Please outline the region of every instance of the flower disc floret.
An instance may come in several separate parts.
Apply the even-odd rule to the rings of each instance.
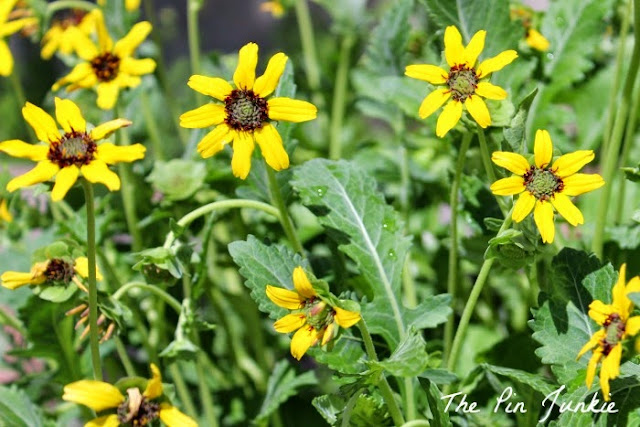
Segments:
[[[537,200],[543,201],[548,200],[557,193],[561,192],[564,186],[562,179],[555,174],[552,170],[532,166],[528,172],[523,175],[526,190],[530,192]]]
[[[474,94],[478,84],[479,79],[474,69],[469,68],[465,65],[458,65],[451,68],[447,81],[447,84],[451,91],[451,95],[453,100],[461,102],[465,102],[468,97]]]
[[[44,276],[47,281],[53,282],[57,282],[70,283],[73,278],[75,274],[74,265],[68,262],[63,259],[51,259],[48,264],[46,269],[44,272]]]
[[[97,145],[88,133],[84,132],[73,131],[64,134],[60,140],[56,141],[51,141],[47,157],[52,163],[56,164],[61,168],[67,167],[73,165],[80,167],[89,164],[94,160],[97,149]]]
[[[238,131],[251,131],[262,128],[264,122],[268,121],[268,109],[267,100],[257,95],[251,90],[239,90],[237,89],[232,91],[230,95],[225,98],[225,110],[226,114],[225,123],[231,128]]]
[[[92,59],[90,63],[96,77],[99,82],[109,82],[115,79],[118,75],[121,61],[120,57],[110,52],[106,52]]]

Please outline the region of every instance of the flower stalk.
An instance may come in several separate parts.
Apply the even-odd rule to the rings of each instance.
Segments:
[[[271,168],[265,165],[267,172],[270,195],[273,206],[277,208],[279,212],[279,216],[281,224],[289,241],[292,245],[295,251],[301,254],[304,254],[304,249],[298,237],[284,201],[275,173]]]
[[[352,35],[347,35],[342,39],[333,95],[330,136],[329,149],[329,159],[340,159],[342,155],[342,147],[341,134],[343,126],[343,122],[346,103],[346,93],[348,84],[349,62],[351,51],[354,43],[354,39]]]

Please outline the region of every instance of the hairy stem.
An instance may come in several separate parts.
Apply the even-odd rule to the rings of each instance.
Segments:
[[[269,189],[272,203],[278,210],[281,224],[289,241],[292,245],[295,251],[301,254],[304,254],[304,249],[298,237],[284,201],[274,170],[265,164],[268,176]]]

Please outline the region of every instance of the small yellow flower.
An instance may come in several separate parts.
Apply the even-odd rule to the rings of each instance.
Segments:
[[[442,85],[446,87],[434,91],[425,98],[419,109],[419,116],[423,119],[428,117],[449,101],[438,118],[436,129],[437,137],[444,137],[460,120],[464,106],[473,118],[483,129],[491,124],[491,118],[486,105],[482,98],[501,100],[507,98],[506,90],[492,84],[485,80],[490,74],[501,69],[517,58],[517,52],[513,50],[504,51],[496,56],[485,60],[476,68],[476,62],[484,47],[486,31],[482,30],[475,33],[466,48],[463,46],[461,34],[455,26],[448,26],[445,31],[444,41],[445,49],[445,58],[450,68],[448,72],[436,65],[410,65],[406,67],[405,74],[410,77],[426,81],[434,85]]]
[[[137,10],[140,6],[141,0],[125,0],[125,6],[126,10],[131,11]],[[103,8],[106,4],[106,0],[98,0],[97,3]]]
[[[88,13],[80,9],[71,9],[65,11],[60,15],[53,19],[52,23],[48,31],[44,35],[42,39],[43,46],[41,52],[42,59],[49,59],[58,51],[64,54],[69,55],[75,51],[79,33],[84,36],[89,36],[96,28],[96,11]]]
[[[86,292],[86,288],[80,281],[77,276],[84,278],[88,278],[88,259],[85,257],[77,257],[72,263],[62,258],[55,258],[40,262],[35,263],[32,267],[30,272],[22,272],[8,271],[2,274],[0,278],[2,286],[9,289],[14,290],[26,285],[40,285],[46,283],[55,283],[55,282],[68,284],[73,281],[78,287]],[[95,271],[97,280],[102,280],[103,278],[99,271]]]
[[[539,32],[532,28],[528,28],[526,32],[526,41],[529,46],[535,49],[543,52],[548,50],[550,45],[549,41]]]
[[[605,184],[601,175],[577,173],[582,167],[594,159],[594,152],[590,150],[582,150],[561,156],[551,165],[553,148],[549,133],[545,130],[537,130],[535,140],[534,151],[535,163],[531,164],[524,156],[510,152],[494,152],[491,159],[495,164],[508,170],[516,175],[498,180],[491,185],[492,194],[507,196],[521,194],[514,206],[512,218],[515,222],[521,222],[533,209],[535,222],[545,243],[552,243],[555,235],[554,218],[554,208],[573,226],[585,223],[582,213],[572,202],[569,197],[576,196],[596,189]]]
[[[123,425],[146,426],[159,418],[167,427],[197,427],[197,423],[191,418],[172,406],[164,395],[161,374],[156,365],[151,364],[152,378],[146,381],[146,386],[143,392],[139,387],[128,387],[124,392],[114,385],[105,382],[92,380],[82,380],[66,385],[64,389],[63,400],[84,405],[97,412],[110,410],[110,414],[100,416],[88,422],[85,426],[105,426],[114,427]]]
[[[37,18],[30,17],[12,20],[9,20],[9,16],[13,8],[17,2],[17,0],[0,0],[0,76],[10,76],[13,70],[14,62],[12,54],[7,43],[4,38],[17,32],[24,28],[32,25],[38,22]]]
[[[58,80],[53,86],[54,91],[67,84],[67,92],[80,88],[95,88],[98,94],[97,103],[98,107],[105,110],[113,108],[116,103],[121,88],[134,87],[138,86],[141,82],[140,76],[151,73],[155,70],[156,64],[154,60],[149,58],[141,59],[135,59],[133,55],[135,50],[145,39],[152,29],[151,24],[145,21],[135,24],[126,36],[114,43],[107,31],[101,10],[94,11],[98,36],[98,45],[85,35],[77,32],[76,48],[77,54],[85,61],[75,66],[68,75]]]
[[[268,297],[275,305],[294,311],[275,322],[274,327],[277,332],[286,333],[296,331],[291,342],[291,354],[299,361],[309,348],[318,343],[324,345],[337,335],[339,326],[347,329],[360,321],[360,314],[346,310],[336,306],[332,306],[316,293],[302,267],[295,267],[293,274],[293,282],[296,292],[289,290],[267,285],[266,292]]]
[[[622,351],[622,343],[625,338],[636,335],[640,330],[640,316],[629,317],[633,310],[633,304],[626,294],[634,292],[640,292],[640,276],[633,277],[625,287],[626,275],[626,266],[624,263],[620,269],[619,278],[612,291],[613,304],[606,304],[599,300],[593,301],[589,307],[589,316],[604,328],[593,334],[588,342],[580,351],[577,357],[579,359],[590,350],[594,350],[587,366],[586,384],[589,389],[592,385],[598,363],[602,360],[600,375],[600,385],[605,400],[609,402],[609,380],[614,379],[619,376]]]
[[[0,202],[0,220],[4,221],[5,222],[11,222],[13,221],[13,217],[9,211],[8,208],[7,201],[3,198]]]
[[[280,1],[266,1],[260,4],[260,11],[270,13],[275,18],[279,18],[283,16],[284,12],[284,8]]]
[[[548,50],[550,45],[549,41],[538,31],[533,26],[534,16],[534,12],[531,8],[520,5],[512,6],[510,10],[510,15],[512,20],[520,20],[525,31],[525,41],[532,48],[543,52]]]
[[[102,124],[88,131],[85,120],[77,105],[71,101],[55,98],[56,118],[64,130],[60,131],[52,117],[39,107],[27,102],[22,111],[24,118],[33,128],[39,140],[48,145],[34,145],[18,140],[11,140],[0,142],[0,151],[15,157],[24,158],[38,162],[35,168],[21,176],[12,179],[7,185],[7,190],[12,192],[18,189],[46,181],[55,176],[56,180],[52,192],[52,201],[60,201],[74,184],[81,171],[84,178],[93,183],[103,183],[112,191],[120,189],[120,178],[107,166],[121,162],[131,162],[143,158],[146,148],[140,144],[120,147],[108,142],[98,145],[97,141],[102,140],[121,127],[129,126],[131,122],[124,119],[116,119]]]
[[[225,144],[233,142],[232,170],[235,176],[244,179],[249,173],[251,166],[251,157],[254,150],[254,139],[260,147],[263,156],[269,166],[278,171],[289,167],[289,157],[283,146],[282,138],[271,121],[279,121],[302,122],[314,119],[317,113],[316,107],[308,102],[284,97],[266,98],[273,93],[285,68],[288,57],[283,53],[278,53],[272,56],[263,75],[255,79],[255,70],[258,58],[258,46],[254,43],[249,43],[240,49],[238,65],[233,76],[235,88],[224,79],[195,75],[189,79],[188,84],[192,89],[223,102],[224,104],[210,103],[180,115],[180,126],[187,128],[203,128],[211,126],[217,126],[199,142],[197,149],[203,158],[208,158],[222,150]]]

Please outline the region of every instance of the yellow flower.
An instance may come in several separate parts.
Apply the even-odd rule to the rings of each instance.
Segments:
[[[598,363],[603,359],[600,372],[600,384],[605,401],[609,401],[609,380],[618,377],[622,351],[622,343],[625,338],[635,335],[640,331],[640,316],[629,317],[633,310],[633,304],[626,294],[640,291],[640,276],[635,276],[625,287],[626,266],[624,263],[620,269],[619,278],[612,290],[613,304],[606,304],[599,300],[593,301],[589,307],[589,316],[604,328],[593,334],[588,342],[580,351],[577,358],[581,358],[588,350],[594,350],[587,368],[586,383],[587,387],[591,388]]]
[[[97,103],[98,107],[107,110],[113,108],[116,102],[121,88],[134,87],[138,86],[141,82],[140,76],[151,73],[155,70],[156,64],[154,60],[149,58],[140,59],[133,58],[134,51],[145,39],[152,29],[151,24],[145,21],[135,24],[126,36],[114,44],[106,29],[103,15],[100,10],[95,10],[95,15],[98,40],[97,45],[84,34],[77,33],[76,48],[77,54],[85,61],[75,66],[68,75],[58,80],[53,86],[53,90],[57,90],[64,85],[68,85],[67,92],[80,88],[95,88],[98,94]]]
[[[80,9],[72,9],[64,11],[61,15],[53,19],[51,27],[44,35],[42,39],[43,46],[41,52],[42,59],[50,59],[56,51],[69,55],[76,50],[75,44],[80,34],[88,37],[96,28],[96,11],[89,13]]]
[[[537,130],[535,140],[534,151],[535,163],[531,165],[526,158],[519,154],[508,152],[494,152],[491,159],[495,164],[508,170],[516,175],[498,180],[491,185],[492,194],[504,196],[521,194],[514,206],[512,218],[515,222],[521,222],[533,209],[535,222],[545,243],[552,243],[555,235],[554,218],[554,208],[573,226],[585,223],[582,213],[571,201],[569,197],[576,196],[596,189],[604,185],[604,181],[600,175],[577,173],[582,167],[595,158],[592,150],[582,150],[561,156],[551,165],[553,148],[549,133],[545,130]]]
[[[520,5],[516,6],[512,5],[510,11],[511,20],[520,20],[525,31],[525,39],[527,44],[534,49],[544,52],[548,50],[550,45],[549,41],[539,32],[533,28],[532,22],[534,19],[534,12],[531,8]]]
[[[7,222],[11,222],[13,221],[13,217],[9,211],[8,208],[7,201],[3,198],[0,202],[0,220]]]
[[[284,13],[284,9],[280,1],[266,1],[260,4],[260,11],[270,13],[274,18],[278,18],[282,17]]]
[[[17,2],[17,0],[2,0],[0,3],[0,76],[10,76],[13,70],[14,62],[12,54],[7,43],[4,38],[17,32],[24,28],[37,23],[38,19],[30,17],[12,20],[9,20],[9,16],[11,11]]]
[[[284,333],[296,332],[291,340],[291,355],[299,361],[309,348],[318,343],[324,345],[337,335],[339,326],[347,329],[357,323],[360,319],[359,313],[346,310],[329,304],[315,291],[302,267],[295,267],[293,274],[293,282],[296,292],[289,290],[267,285],[266,292],[268,297],[275,305],[294,311],[275,322],[274,327],[277,332]]]
[[[548,50],[550,45],[549,41],[539,32],[532,28],[528,28],[526,34],[526,41],[529,46],[535,49],[543,52]]]
[[[258,46],[254,43],[248,43],[239,51],[239,61],[233,77],[235,88],[224,79],[193,75],[187,83],[192,89],[223,102],[224,104],[210,103],[180,115],[180,125],[186,128],[203,128],[211,126],[217,126],[199,142],[197,149],[203,158],[208,158],[222,150],[225,144],[233,142],[232,170],[235,176],[244,179],[249,174],[254,143],[257,142],[268,165],[278,171],[289,167],[289,159],[280,135],[271,121],[280,121],[301,122],[315,119],[317,112],[316,107],[309,102],[282,97],[265,99],[275,91],[288,59],[284,53],[278,53],[271,57],[264,74],[256,79],[255,70],[258,58]]]
[[[88,278],[88,259],[85,257],[77,257],[72,263],[62,258],[55,258],[40,262],[35,263],[29,272],[22,272],[8,271],[2,274],[0,278],[2,286],[9,289],[14,290],[26,285],[40,285],[46,283],[61,282],[67,284],[73,281],[78,287],[86,292],[86,288],[80,281],[77,276],[84,278]],[[104,279],[98,270],[96,276],[97,280]]]
[[[48,145],[34,145],[18,140],[11,140],[0,142],[0,152],[4,152],[14,157],[25,158],[38,162],[35,168],[23,175],[12,179],[7,185],[7,190],[12,192],[18,189],[46,181],[55,176],[56,180],[52,192],[52,201],[61,201],[77,179],[81,171],[84,178],[93,183],[103,183],[112,191],[120,189],[120,178],[106,166],[121,162],[131,162],[143,158],[146,148],[140,144],[120,147],[108,142],[98,145],[97,141],[102,140],[121,127],[129,126],[131,122],[124,119],[111,120],[87,131],[86,122],[76,104],[69,100],[55,99],[56,117],[63,130],[59,130],[52,117],[39,107],[27,102],[22,111],[24,118],[33,128],[39,140]]]
[[[139,9],[141,0],[125,0],[125,8],[129,11],[133,11]],[[106,5],[106,0],[98,0],[97,4],[103,7]]]
[[[197,423],[191,418],[172,406],[163,395],[163,388],[161,374],[156,365],[151,364],[152,378],[146,381],[146,386],[143,392],[137,387],[126,388],[125,394],[117,387],[106,382],[91,380],[82,380],[66,385],[64,389],[63,400],[85,405],[98,413],[109,409],[112,413],[101,416],[88,422],[84,427],[131,425],[144,426],[151,423],[159,418],[168,427],[197,427]]]
[[[446,87],[434,91],[425,98],[419,109],[419,116],[423,119],[428,117],[448,101],[437,121],[436,131],[437,137],[444,137],[458,122],[461,117],[463,109],[463,104],[472,117],[483,129],[491,124],[491,118],[486,105],[482,98],[501,100],[507,98],[506,90],[492,84],[485,80],[490,74],[501,69],[517,58],[517,52],[513,50],[504,51],[496,56],[482,61],[476,68],[476,61],[483,49],[486,35],[486,31],[482,30],[475,33],[466,48],[463,46],[461,36],[456,26],[448,26],[445,31],[444,41],[445,49],[445,58],[450,68],[448,72],[436,65],[410,65],[406,67],[405,74],[410,77],[426,81],[434,85],[442,85]]]

